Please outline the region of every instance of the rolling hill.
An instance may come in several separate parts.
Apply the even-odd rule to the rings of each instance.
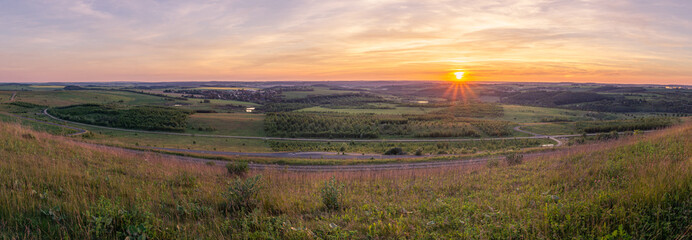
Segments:
[[[17,124],[0,123],[0,238],[39,239],[69,238],[73,239],[150,238],[158,239],[189,238],[291,239],[390,238],[425,239],[448,238],[479,238],[483,239],[538,238],[561,239],[566,238],[645,239],[690,238],[692,229],[692,124],[687,123],[649,134],[626,137],[616,141],[577,146],[547,155],[525,159],[523,164],[511,165],[496,162],[456,168],[374,172],[298,173],[279,171],[252,171],[242,177],[231,176],[224,167],[179,161],[162,155],[134,153],[95,146],[29,130]]]

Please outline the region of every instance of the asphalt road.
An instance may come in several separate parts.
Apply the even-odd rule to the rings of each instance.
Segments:
[[[443,161],[404,163],[374,164],[340,165],[292,165],[262,164],[250,163],[248,168],[256,170],[274,170],[304,172],[325,172],[348,171],[381,171],[449,167],[479,164],[483,163],[491,159],[496,159],[500,160],[505,157],[482,157],[471,159]],[[311,152],[273,153],[248,153],[226,152],[165,148],[150,148],[153,150],[162,150],[193,153],[250,156],[308,158]],[[169,158],[200,163],[213,162],[222,166],[229,162],[224,161],[182,156],[172,154],[130,149],[86,143],[96,147],[121,150],[126,152],[155,154]],[[29,120],[51,125],[65,127],[79,132],[70,135],[84,134],[87,130],[74,127],[44,121],[8,113],[3,113],[8,115],[22,119]],[[534,135],[533,137],[522,137],[525,138],[544,138],[548,137],[558,142],[558,146],[563,144],[557,138],[573,137],[582,135],[555,135],[551,136],[541,135],[522,130],[518,127],[514,130]],[[471,141],[507,139],[515,139],[513,138],[486,138],[482,139],[445,139],[450,141],[455,140]],[[526,154],[525,156],[530,157],[551,154],[551,152]],[[346,155],[319,155],[322,156],[343,156],[350,159],[359,156],[354,154]],[[155,132],[123,129],[130,132],[159,133]],[[387,156],[392,158],[413,157],[426,157],[424,156],[400,156]],[[65,121],[50,115],[44,110],[44,113],[50,117],[60,121]],[[97,127],[117,130],[121,129],[96,126],[93,127]],[[326,154],[322,152],[315,152],[311,154]],[[418,141],[415,139],[409,139],[413,142]],[[89,124],[74,123],[74,124],[87,125]],[[286,138],[286,140],[296,140],[294,139]],[[333,139],[328,139],[328,141],[333,141]],[[425,141],[431,141],[426,138]],[[307,139],[313,141],[313,139]]]

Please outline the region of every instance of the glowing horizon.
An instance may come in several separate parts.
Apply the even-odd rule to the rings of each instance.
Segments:
[[[44,1],[28,1],[4,2],[0,14],[0,82],[210,81],[355,80],[425,80],[442,81],[454,79],[456,72],[464,72],[463,81],[579,82],[677,84],[692,85],[692,27],[692,4],[685,0],[641,1],[613,1],[599,0],[565,1],[529,0],[513,1],[378,0],[332,1],[279,0],[198,2],[178,1],[82,1],[78,0]]]

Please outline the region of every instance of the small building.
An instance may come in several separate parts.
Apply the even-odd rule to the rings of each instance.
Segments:
[[[256,108],[254,107],[248,107],[247,109],[246,107],[246,112],[249,113],[253,112]]]

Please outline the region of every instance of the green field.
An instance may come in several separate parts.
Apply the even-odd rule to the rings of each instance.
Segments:
[[[14,92],[6,91],[0,91],[0,103],[8,102],[13,93]]]
[[[121,102],[125,104],[138,105],[164,105],[167,103],[163,98],[154,96],[127,92],[111,91],[101,91],[85,90],[69,91],[59,90],[57,91],[21,91],[17,92],[16,101],[20,101],[49,106],[64,106],[89,103],[98,104],[104,104],[117,102]]]
[[[40,123],[33,121],[26,120],[15,118],[17,117],[10,116],[0,113],[0,121],[10,123],[16,123],[29,128],[33,130],[41,132],[46,132],[55,135],[66,135],[78,132],[75,130],[47,124]]]
[[[304,98],[311,95],[315,96],[326,95],[344,94],[347,93],[357,93],[357,91],[334,90],[331,90],[327,87],[313,87],[314,91],[289,91],[283,92],[283,96],[287,99],[293,99]]]
[[[188,123],[188,132],[193,133],[207,134],[224,135],[247,136],[264,136],[264,114],[240,113],[198,113],[190,116]],[[213,131],[201,131],[197,128],[209,128],[213,128]]]
[[[527,131],[539,134],[548,135],[562,135],[581,134],[581,131],[577,130],[575,123],[570,122],[568,123],[546,123],[526,125],[522,126],[521,129]]]
[[[587,112],[572,110],[550,108],[536,107],[513,105],[502,105],[504,112],[504,116],[500,119],[520,123],[529,123],[540,122],[544,119],[559,118],[565,118],[569,121],[582,121],[593,120],[585,115]]]

